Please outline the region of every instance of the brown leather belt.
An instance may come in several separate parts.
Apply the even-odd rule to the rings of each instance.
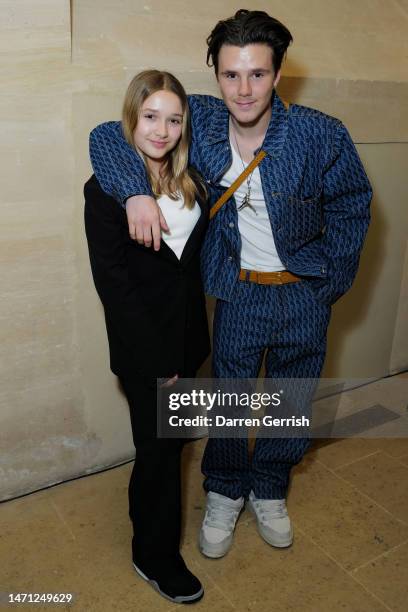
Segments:
[[[288,271],[268,272],[241,269],[239,275],[239,280],[253,282],[258,284],[267,285],[280,285],[299,281],[302,279],[300,277],[293,274]]]

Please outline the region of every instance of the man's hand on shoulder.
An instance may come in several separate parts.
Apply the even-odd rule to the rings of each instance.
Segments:
[[[132,239],[137,241],[139,244],[143,244],[147,247],[151,246],[153,241],[154,250],[158,251],[160,247],[161,233],[161,228],[165,231],[169,231],[166,221],[159,206],[154,198],[150,196],[139,195],[128,198],[126,202],[126,211],[129,229],[129,234]]]

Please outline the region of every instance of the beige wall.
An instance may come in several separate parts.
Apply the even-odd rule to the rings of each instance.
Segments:
[[[0,309],[1,324],[0,497],[4,499],[130,458],[133,452],[126,403],[109,368],[102,309],[92,285],[83,228],[82,185],[91,172],[87,149],[88,131],[100,121],[119,117],[122,96],[131,77],[140,69],[154,66],[174,71],[189,91],[216,93],[212,71],[205,66],[205,38],[215,21],[233,13],[238,7],[235,2],[138,0],[2,0],[0,7],[2,69],[0,94],[2,191],[1,228],[2,299]],[[329,376],[382,376],[408,367],[407,328],[408,274],[406,188],[408,149],[407,42],[408,7],[406,1],[354,0],[310,0],[306,10],[304,0],[250,2],[251,8],[265,9],[288,24],[295,38],[279,89],[287,99],[313,106],[343,119],[353,135],[375,189],[372,223],[355,287],[334,308],[325,373]]]

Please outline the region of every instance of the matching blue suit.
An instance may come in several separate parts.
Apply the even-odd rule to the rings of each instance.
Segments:
[[[350,136],[340,121],[316,110],[298,105],[286,106],[274,92],[271,118],[262,147],[268,154],[259,166],[265,201],[278,255],[286,269],[302,278],[301,282],[282,285],[260,285],[239,280],[241,240],[238,228],[237,206],[233,196],[210,222],[201,255],[201,269],[206,293],[217,297],[213,333],[213,372],[215,377],[256,378],[265,355],[266,376],[273,378],[319,378],[324,361],[331,305],[349,289],[354,279],[370,218],[369,209],[372,193],[368,179]],[[204,488],[235,498],[248,495],[252,488],[257,498],[285,498],[291,467],[300,461],[309,443],[307,439],[258,438],[251,460],[246,439],[219,439],[211,437],[205,450],[202,468],[206,478]],[[190,162],[205,178],[213,204],[225,189],[218,183],[233,161],[229,138],[229,113],[223,101],[213,96],[189,96],[192,126]],[[96,127],[90,135],[90,154],[95,173],[103,189],[124,205],[128,196],[152,193],[140,156],[125,142],[119,122],[109,122]]]

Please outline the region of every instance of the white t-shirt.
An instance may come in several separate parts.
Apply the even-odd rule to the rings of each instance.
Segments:
[[[263,193],[259,168],[258,166],[252,173],[250,202],[255,211],[248,207],[238,210],[238,226],[242,241],[241,258],[241,268],[259,271],[280,271],[285,269],[277,253]],[[221,186],[229,187],[243,171],[244,167],[240,157],[231,144],[232,154],[232,164],[221,180]],[[247,192],[247,183],[245,179],[240,187],[236,190],[234,195],[238,208],[242,202]]]
[[[170,232],[166,232],[162,231],[161,237],[174,252],[180,260],[185,245],[199,218],[201,213],[200,206],[195,202],[192,210],[184,206],[184,199],[181,195],[177,201],[172,200],[166,195],[161,195],[157,201],[169,227]]]

